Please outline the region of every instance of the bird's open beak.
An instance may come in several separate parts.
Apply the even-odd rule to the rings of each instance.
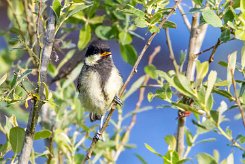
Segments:
[[[104,52],[100,55],[103,57],[105,57],[111,55],[111,52]]]

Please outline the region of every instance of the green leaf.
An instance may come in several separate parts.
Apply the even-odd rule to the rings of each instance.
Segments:
[[[209,98],[213,88],[216,81],[217,76],[217,72],[215,71],[211,71],[208,77],[207,86],[207,90],[205,96],[205,103],[207,106],[208,98]]]
[[[105,16],[106,15],[101,15],[103,16],[94,16],[94,17],[89,19],[88,22],[91,24],[96,24],[103,23]]]
[[[220,41],[225,42],[229,41],[230,39],[230,30],[228,29],[224,29],[226,30],[223,30],[220,37]]]
[[[156,71],[156,67],[154,65],[150,64],[151,65],[145,66],[144,70],[147,75],[148,75],[153,79],[157,79],[158,76]]]
[[[178,164],[180,162],[181,163],[185,161],[179,161],[179,157],[177,152],[175,151],[170,150],[163,156],[164,162],[164,164]]]
[[[194,0],[194,2],[196,5],[200,5],[201,7],[202,3],[202,0]]]
[[[113,28],[111,26],[107,26],[101,25],[99,26],[97,26],[95,30],[95,34],[101,39],[106,40],[108,40],[114,37],[115,34],[113,34],[118,32],[113,32]]]
[[[167,135],[167,137],[166,135],[164,139],[165,141],[168,145],[168,150],[175,150],[176,146],[176,138],[172,135]]]
[[[126,45],[131,43],[132,42],[132,38],[129,33],[128,33],[124,31],[122,31],[121,33],[120,31],[118,38],[119,36],[119,41],[122,45]]]
[[[149,145],[145,143],[146,144],[144,144],[147,149],[153,153],[160,157],[161,157],[163,156],[159,153],[153,148]]]
[[[245,136],[241,135],[239,135],[236,137],[236,141],[240,142],[241,144],[245,143]]]
[[[209,67],[209,63],[207,61],[202,63],[198,60],[196,63],[196,75],[197,73],[196,78],[196,87],[198,87],[202,82],[204,78],[208,72]]]
[[[148,23],[144,18],[138,17],[134,19],[134,23],[137,27],[142,28],[147,27]]]
[[[229,155],[226,160],[225,158],[221,163],[222,164],[234,164],[234,157],[232,152],[230,155],[229,153]]]
[[[190,82],[187,78],[187,77],[182,74],[177,74],[177,78],[178,79],[174,78],[174,83],[180,87],[180,88],[184,88],[185,92],[189,92],[187,93],[193,95],[190,97],[196,96],[196,94],[192,87]]]
[[[207,9],[203,10],[202,15],[204,20],[209,24],[215,27],[222,27],[222,22],[220,18],[214,13],[214,11],[209,8],[205,8]]]
[[[162,17],[162,13],[159,13],[159,12],[155,14],[151,17],[150,22],[150,24],[154,24],[159,22]]]
[[[140,160],[141,164],[147,164],[147,163],[141,155],[137,154],[134,155]]]
[[[130,88],[123,97],[124,101],[126,99],[131,95],[137,90],[140,88],[144,81],[145,77],[146,76],[142,76],[136,80],[131,86]]]
[[[67,19],[77,13],[93,5],[91,4],[77,3],[73,5],[76,6],[75,8],[69,11],[68,10],[68,14],[66,18],[64,19]]]
[[[0,86],[6,81],[8,73],[7,75],[7,73],[3,75],[0,79]]]
[[[9,133],[10,142],[13,152],[16,154],[20,153],[23,145],[25,134],[25,130],[22,128],[18,127],[14,127],[10,129],[10,135]]]
[[[58,0],[54,0],[52,6],[51,7],[55,13],[57,18],[61,17],[60,16],[60,12],[62,7],[60,1]]]
[[[195,143],[195,145],[209,142],[215,142],[216,140],[216,138],[206,138],[208,139],[204,139],[199,141]]]
[[[213,153],[214,159],[217,161],[219,161],[219,156],[220,156],[218,151],[215,149],[214,148]]]
[[[229,91],[228,93],[228,91],[215,88],[213,88],[213,92],[214,92],[229,99],[231,101],[233,101],[233,97]]]
[[[235,36],[237,39],[245,41],[245,28],[243,29],[236,29],[235,32]]]
[[[187,128],[185,131],[186,138],[186,142],[188,146],[192,146],[193,144],[193,136],[189,130]]]
[[[156,95],[151,92],[150,91],[147,95],[147,99],[150,103],[152,101],[155,96]]]
[[[174,102],[170,103],[178,109],[182,111],[190,111],[197,114],[204,114],[202,113],[201,113],[194,108],[189,105],[181,103],[181,102],[176,103]]]
[[[143,18],[145,17],[145,13],[141,10],[136,8],[133,6],[129,4],[127,4],[127,8],[122,10],[123,11],[128,14],[130,14],[138,17]]]
[[[91,29],[89,25],[85,25],[85,26],[84,28],[80,30],[78,43],[78,47],[81,51],[82,50],[87,46],[91,39]]]
[[[236,65],[237,53],[237,51],[234,52],[228,56],[228,60],[227,73],[227,80],[229,85],[228,86],[228,92],[229,90],[229,89],[232,83],[232,77],[234,74],[235,69]]]
[[[127,63],[133,66],[136,61],[138,56],[137,57],[137,53],[135,49],[132,45],[120,45],[120,51],[122,55],[123,60]]]
[[[174,22],[170,21],[166,21],[163,25],[162,27],[165,28],[176,28],[177,26]]]
[[[245,89],[245,83],[244,81],[241,85],[239,96],[240,97],[242,97],[244,93]]]
[[[78,66],[74,68],[76,69],[72,69],[74,70],[68,75],[66,80],[65,81],[62,86],[62,88],[65,88],[69,85],[74,82],[74,81],[78,76],[79,75],[83,65],[83,63],[78,64],[80,65],[76,65]]]
[[[218,164],[213,157],[206,153],[199,153],[197,156],[197,158],[198,164]]]
[[[45,129],[45,130],[40,131],[35,133],[34,136],[34,140],[45,139],[50,137],[52,133],[50,130]]]

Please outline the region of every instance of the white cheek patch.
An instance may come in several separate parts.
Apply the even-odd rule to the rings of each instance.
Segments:
[[[102,57],[98,54],[93,54],[95,55],[91,55],[85,58],[85,64],[89,66],[94,66],[92,65],[98,64],[98,62],[101,58]]]

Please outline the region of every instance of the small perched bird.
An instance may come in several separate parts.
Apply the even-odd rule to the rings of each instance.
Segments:
[[[90,121],[92,122],[96,120],[101,120],[100,128],[102,128],[103,122],[103,117],[107,110],[109,110],[109,106],[113,100],[120,105],[122,105],[121,100],[117,96],[118,93],[123,83],[123,81],[118,70],[114,64],[112,58],[112,54],[109,45],[105,41],[97,40],[92,42],[89,46],[85,55],[84,64],[82,68],[81,72],[78,78],[78,83],[77,88],[79,92],[79,96],[81,103],[85,110],[90,112]],[[99,130],[98,133],[100,135]]]

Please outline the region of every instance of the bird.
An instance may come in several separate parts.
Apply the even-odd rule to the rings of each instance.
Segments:
[[[109,110],[110,105],[114,100],[116,104],[122,105],[122,102],[118,96],[119,91],[123,84],[123,80],[121,75],[119,71],[113,62],[111,50],[107,42],[102,40],[94,40],[88,47],[85,56],[84,60],[84,64],[81,70],[80,74],[78,78],[77,88],[79,92],[79,98],[82,105],[85,110],[86,111],[90,112],[89,116],[91,122],[98,120],[100,120],[100,128],[97,133],[97,137],[99,140],[101,135],[100,130],[103,125],[103,121],[105,113]]]

